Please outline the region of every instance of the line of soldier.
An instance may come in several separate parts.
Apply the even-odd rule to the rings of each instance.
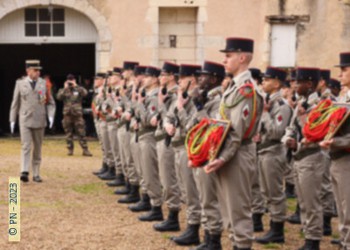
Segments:
[[[286,220],[292,223],[301,223],[306,242],[299,250],[318,250],[322,235],[331,235],[331,219],[334,214],[334,199],[336,200],[340,223],[340,244],[346,249],[350,249],[348,204],[350,200],[346,192],[348,172],[346,166],[350,156],[350,127],[348,121],[334,139],[312,144],[303,137],[303,130],[307,115],[321,100],[329,98],[335,99],[340,90],[340,82],[330,78],[330,71],[316,68],[299,67],[292,71],[291,81],[286,82],[288,74],[284,70],[272,67],[267,68],[259,85],[260,72],[255,69],[248,69],[253,57],[254,40],[243,38],[227,38],[225,47],[223,64],[206,61],[203,66],[165,62],[161,69],[150,66],[141,66],[136,62],[124,62],[123,68],[116,67],[107,74],[97,73],[94,84],[96,92],[92,106],[95,124],[103,154],[102,168],[93,173],[103,180],[112,180],[106,184],[118,188],[115,194],[124,195],[117,202],[129,204],[128,208],[133,212],[147,212],[138,217],[140,221],[161,221],[152,227],[157,231],[181,231],[178,218],[182,203],[186,204],[187,228],[178,236],[170,237],[178,246],[198,245],[193,249],[221,249],[221,235],[224,227],[228,226],[234,250],[250,250],[254,241],[261,244],[284,243],[284,224]],[[199,168],[193,168],[184,144],[188,130],[205,117],[230,121],[231,126],[224,143],[216,159]],[[347,89],[350,85],[350,53],[342,53],[341,59],[342,102],[350,102],[350,93]],[[298,210],[292,217],[286,218],[286,195],[294,196],[294,185],[298,201]],[[254,233],[263,231],[262,217],[267,208],[270,219],[270,229],[261,237],[254,238]],[[168,209],[168,217],[164,220],[162,208],[163,201]],[[200,226],[204,228],[205,236],[201,244],[199,234]]]

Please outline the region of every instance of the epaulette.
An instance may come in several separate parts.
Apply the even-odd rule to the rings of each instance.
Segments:
[[[238,93],[241,95],[245,97],[252,97],[254,91],[254,87],[250,80],[246,80],[245,83],[245,84],[240,87],[239,86]]]

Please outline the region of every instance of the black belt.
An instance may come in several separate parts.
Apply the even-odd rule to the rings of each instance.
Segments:
[[[307,149],[301,152],[296,154],[295,156],[294,154],[294,160],[298,161],[306,157],[316,153],[320,152],[320,148],[314,148],[310,149]]]
[[[181,138],[180,140],[174,142],[173,140],[171,143],[174,148],[181,146],[184,146],[185,144],[185,138]]]
[[[155,129],[146,129],[148,128],[144,129],[138,132],[138,136],[140,137],[141,136],[148,133],[155,132]]]
[[[164,133],[161,134],[156,136],[155,135],[155,139],[157,142],[160,141],[164,140],[166,138],[166,134]]]
[[[263,142],[257,145],[258,152],[259,151],[263,149],[268,148],[268,147],[280,144],[282,143],[278,140],[269,140],[264,142]]]
[[[334,152],[330,152],[330,156],[331,160],[336,160],[346,156],[350,155],[350,152],[349,152],[345,150],[341,150]]]

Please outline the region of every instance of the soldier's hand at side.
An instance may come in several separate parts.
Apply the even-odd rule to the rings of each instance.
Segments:
[[[257,134],[252,138],[253,142],[257,143],[261,142],[261,136],[259,133]]]
[[[131,113],[127,111],[126,113],[125,111],[125,119],[128,121],[132,120],[131,119]]]
[[[225,162],[221,159],[214,159],[216,160],[212,161],[204,167],[204,171],[208,174],[216,171],[221,168],[224,164]]]
[[[49,128],[52,129],[54,121],[54,118],[52,117],[47,118],[49,119]]]
[[[335,140],[331,139],[329,140],[325,140],[320,142],[319,145],[320,147],[325,149],[329,149],[331,145],[334,141]]]
[[[153,127],[157,127],[158,123],[157,117],[155,116],[153,116],[150,121],[150,123]]]
[[[263,111],[265,112],[269,112],[271,110],[271,106],[270,102],[268,103],[265,102],[264,104],[264,108]]]
[[[122,107],[117,107],[117,111],[120,116],[122,115],[123,111]]]
[[[196,167],[192,164],[194,163],[190,160],[189,159],[187,167],[188,166],[190,168]]]
[[[297,147],[297,143],[295,139],[291,138],[289,138],[286,142],[286,146],[291,149],[296,149]]]
[[[69,88],[68,82],[67,80],[64,84],[64,88],[66,89]]]
[[[303,138],[301,142],[302,143],[306,145],[308,145],[312,143],[312,142],[305,138]]]
[[[165,129],[168,134],[168,135],[173,136],[175,134],[176,128],[175,129],[174,125],[167,123],[165,125]]]
[[[14,134],[15,126],[15,122],[10,122],[10,128],[11,134]]]

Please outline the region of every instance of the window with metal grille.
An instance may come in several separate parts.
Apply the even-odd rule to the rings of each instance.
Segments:
[[[61,37],[65,37],[65,13],[63,8],[54,8],[51,10],[47,8],[26,8],[25,11],[25,36],[28,37],[46,36]]]

